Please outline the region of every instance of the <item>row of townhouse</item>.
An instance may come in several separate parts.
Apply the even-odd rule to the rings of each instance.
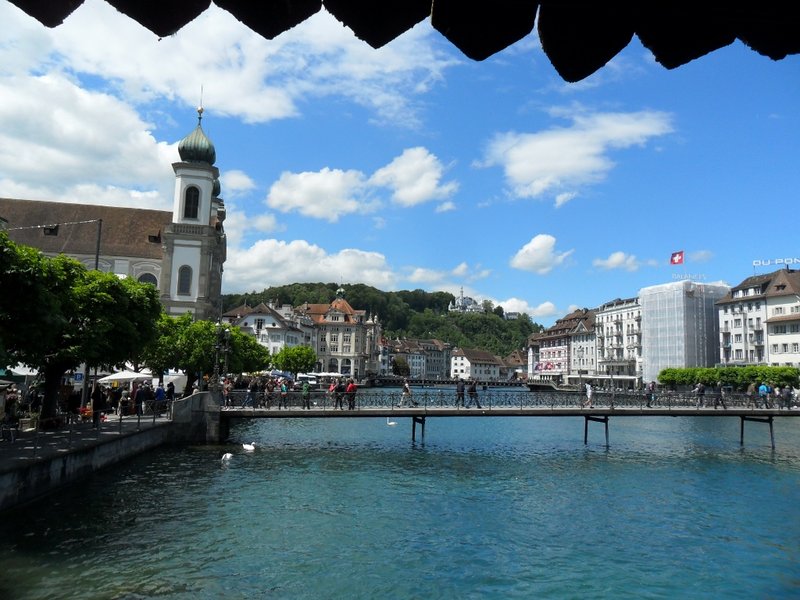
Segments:
[[[732,288],[722,284],[707,284],[686,280],[642,288],[637,297],[613,300],[593,309],[578,309],[567,315],[543,332],[531,335],[528,342],[528,378],[533,381],[552,381],[563,384],[578,385],[589,382],[604,387],[637,388],[647,382],[656,380],[660,371],[670,367],[705,367],[717,365],[764,365],[800,367],[800,271],[786,268],[767,274],[750,277]]]
[[[387,374],[392,373],[391,364],[401,358],[408,364],[410,377],[414,379],[439,380],[472,379],[483,381],[504,381],[526,377],[525,370],[527,363],[526,357],[519,351],[514,352],[504,359],[482,350],[463,348],[453,348],[448,344],[439,340],[411,339],[397,339],[384,341],[384,347],[389,356]]]

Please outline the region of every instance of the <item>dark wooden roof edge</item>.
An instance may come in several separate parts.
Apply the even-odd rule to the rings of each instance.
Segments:
[[[215,4],[266,39],[271,39],[308,19],[323,7],[359,38],[377,49],[429,17],[432,26],[469,58],[480,61],[510,46],[531,33],[535,24],[545,53],[561,77],[568,82],[580,81],[600,69],[637,36],[664,68],[673,69],[739,40],[755,52],[775,60],[800,52],[800,4],[783,0],[765,0],[755,3],[742,1],[678,3],[668,1],[597,3],[556,0],[497,0],[492,3],[468,3],[457,0],[386,0],[379,2],[364,0],[295,0],[291,2],[254,2],[250,0],[215,0]],[[105,0],[119,11],[161,37],[172,35],[209,8],[211,0],[173,0],[167,3],[137,0]],[[58,27],[84,0],[8,0],[47,27]]]

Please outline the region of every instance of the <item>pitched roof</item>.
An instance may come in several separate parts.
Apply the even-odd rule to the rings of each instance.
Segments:
[[[316,323],[325,323],[329,322],[327,318],[330,312],[336,312],[343,316],[343,324],[352,324],[359,323],[363,321],[362,317],[366,315],[366,311],[353,309],[349,303],[343,298],[338,297],[329,304],[310,304],[306,303],[295,308],[298,313],[307,315]]]
[[[733,288],[722,298],[715,304],[729,304],[762,299],[769,297],[775,297],[789,295],[800,295],[800,270],[782,269],[766,274],[761,274],[749,277]],[[746,296],[735,296],[736,292],[744,290],[758,290],[753,294]]]
[[[379,48],[427,18],[438,31],[469,58],[480,61],[528,36],[536,25],[539,40],[546,55],[564,80],[574,82],[585,78],[601,68],[630,43],[634,35],[653,53],[655,60],[668,69],[673,69],[739,40],[758,53],[777,61],[800,52],[800,10],[796,3],[779,0],[762,0],[758,2],[654,2],[569,2],[546,0],[525,2],[475,3],[456,0],[399,0],[379,2],[360,0],[296,0],[292,2],[255,2],[251,0],[215,0],[215,4],[267,39],[272,39],[314,15],[323,7],[359,38],[375,48]],[[143,2],[139,0],[106,0],[113,6],[160,37],[170,36],[208,9],[211,0],[182,0],[178,2]],[[48,27],[58,27],[84,0],[10,1]]]
[[[124,256],[161,260],[163,256],[160,233],[172,222],[172,212],[155,210],[45,201],[0,198],[0,216],[8,222],[8,234],[12,241],[37,248],[48,254],[94,255],[97,247],[98,220],[102,219],[100,230],[100,256]],[[57,235],[45,235],[44,226],[60,224]]]
[[[470,363],[493,364],[501,366],[504,366],[502,360],[486,351],[475,349],[459,348],[454,350],[451,356],[457,357],[458,356],[464,356]]]

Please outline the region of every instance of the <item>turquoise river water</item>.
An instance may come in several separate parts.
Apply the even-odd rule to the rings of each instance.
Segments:
[[[428,418],[425,441],[411,442],[410,419],[328,419],[256,420],[235,425],[229,445],[159,449],[101,473],[59,494],[6,514],[0,529],[0,599],[86,599],[445,598],[800,598],[800,419],[776,419],[777,450],[771,450],[767,425],[747,422],[744,447],[740,447],[738,418],[613,418],[611,419],[609,448],[605,448],[602,425],[590,423],[589,445],[584,445],[582,418]],[[244,452],[243,442],[256,442],[255,452]],[[219,459],[225,451],[234,455],[226,465]]]

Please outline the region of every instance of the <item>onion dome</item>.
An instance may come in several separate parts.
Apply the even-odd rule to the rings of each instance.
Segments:
[[[198,110],[198,124],[194,131],[179,142],[178,149],[181,160],[185,162],[198,163],[206,163],[212,166],[216,159],[216,152],[213,144],[205,134],[201,126],[203,109],[201,106]]]

